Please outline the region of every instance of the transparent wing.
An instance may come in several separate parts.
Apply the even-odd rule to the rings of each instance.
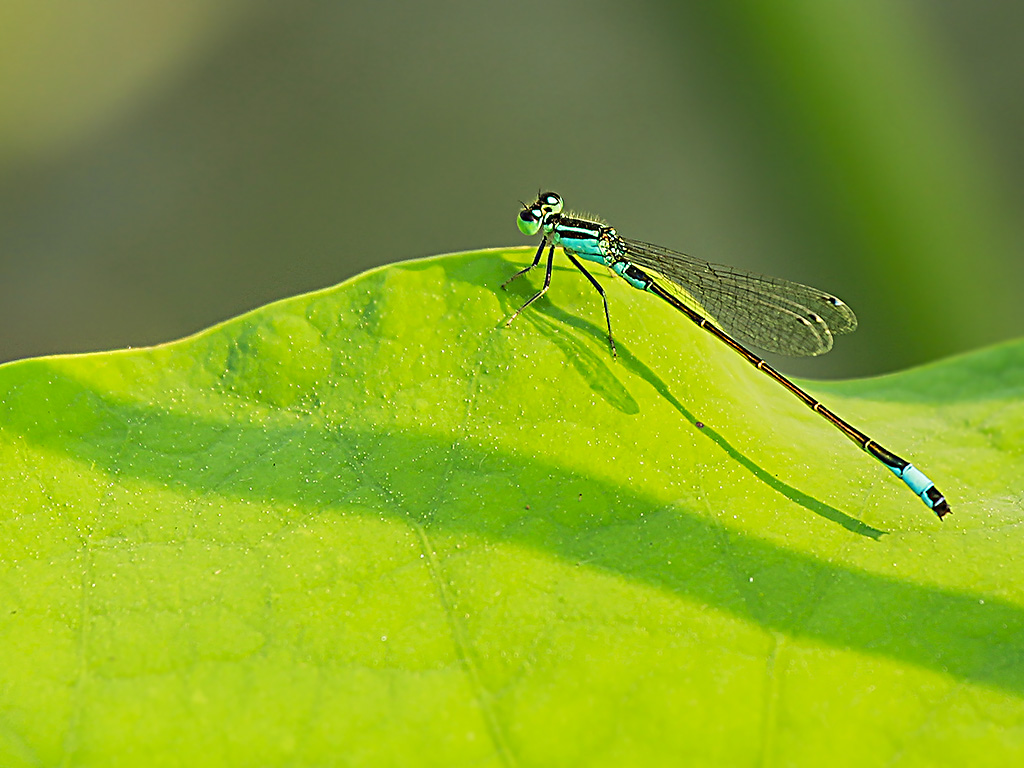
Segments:
[[[638,266],[656,273],[667,289],[691,295],[720,327],[738,340],[769,351],[792,356],[815,356],[832,349],[834,335],[852,332],[858,324],[851,308],[836,297],[816,288],[723,265],[709,263],[653,244],[623,238],[629,260]]]

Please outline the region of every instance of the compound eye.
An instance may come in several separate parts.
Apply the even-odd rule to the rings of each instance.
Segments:
[[[560,213],[563,207],[563,203],[562,199],[557,193],[549,192],[544,192],[539,197],[538,202],[546,209],[555,213]]]
[[[532,207],[522,209],[519,214],[517,220],[518,227],[525,235],[530,236],[535,235],[539,230],[544,213],[542,209],[536,205]]]

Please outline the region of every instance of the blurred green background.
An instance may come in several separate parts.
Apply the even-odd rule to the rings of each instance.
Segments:
[[[624,233],[717,261],[820,286],[841,296],[857,310],[862,327],[823,359],[781,362],[787,372],[822,377],[878,374],[1023,333],[1021,207],[1024,200],[1024,89],[1024,4],[1009,2],[863,0],[706,3],[608,0],[268,3],[216,0],[6,1],[0,15],[0,359],[150,344],[175,338],[274,299],[332,284],[376,264],[445,252],[524,242],[513,221],[520,203],[542,186],[561,192],[570,207],[598,213]]]

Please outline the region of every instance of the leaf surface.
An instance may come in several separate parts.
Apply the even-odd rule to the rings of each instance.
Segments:
[[[557,268],[551,290],[507,329],[501,322],[537,289],[534,277],[497,287],[531,255],[520,249],[452,255],[380,268],[330,289],[273,304],[178,342],[148,349],[20,361],[0,367],[0,431],[3,553],[0,573],[0,765],[575,765],[1011,763],[1024,757],[1024,583],[1019,567],[1024,423],[1024,343],[1011,343],[889,377],[806,385],[839,414],[924,470],[947,496],[954,513],[941,523],[893,476],[777,385],[658,300],[605,277],[620,356],[609,355],[599,297],[573,269]]]

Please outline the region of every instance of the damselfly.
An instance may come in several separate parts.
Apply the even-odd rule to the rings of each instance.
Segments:
[[[854,331],[857,323],[854,313],[841,299],[812,287],[703,261],[653,244],[624,238],[600,221],[563,212],[561,196],[546,191],[531,205],[524,204],[518,216],[518,228],[529,237],[541,232],[543,236],[532,263],[509,278],[501,287],[538,266],[546,246],[548,250],[544,286],[507,319],[506,326],[549,289],[555,248],[560,247],[575,267],[580,270],[602,297],[612,355],[616,354],[605,290],[576,257],[604,265],[634,287],[658,296],[745,358],[760,371],[775,380],[900,478],[940,519],[951,510],[942,494],[920,470],[853,427],[740,343],[742,341],[771,352],[796,356],[819,355],[832,349],[834,335]],[[706,317],[687,304],[692,298],[710,315]]]

